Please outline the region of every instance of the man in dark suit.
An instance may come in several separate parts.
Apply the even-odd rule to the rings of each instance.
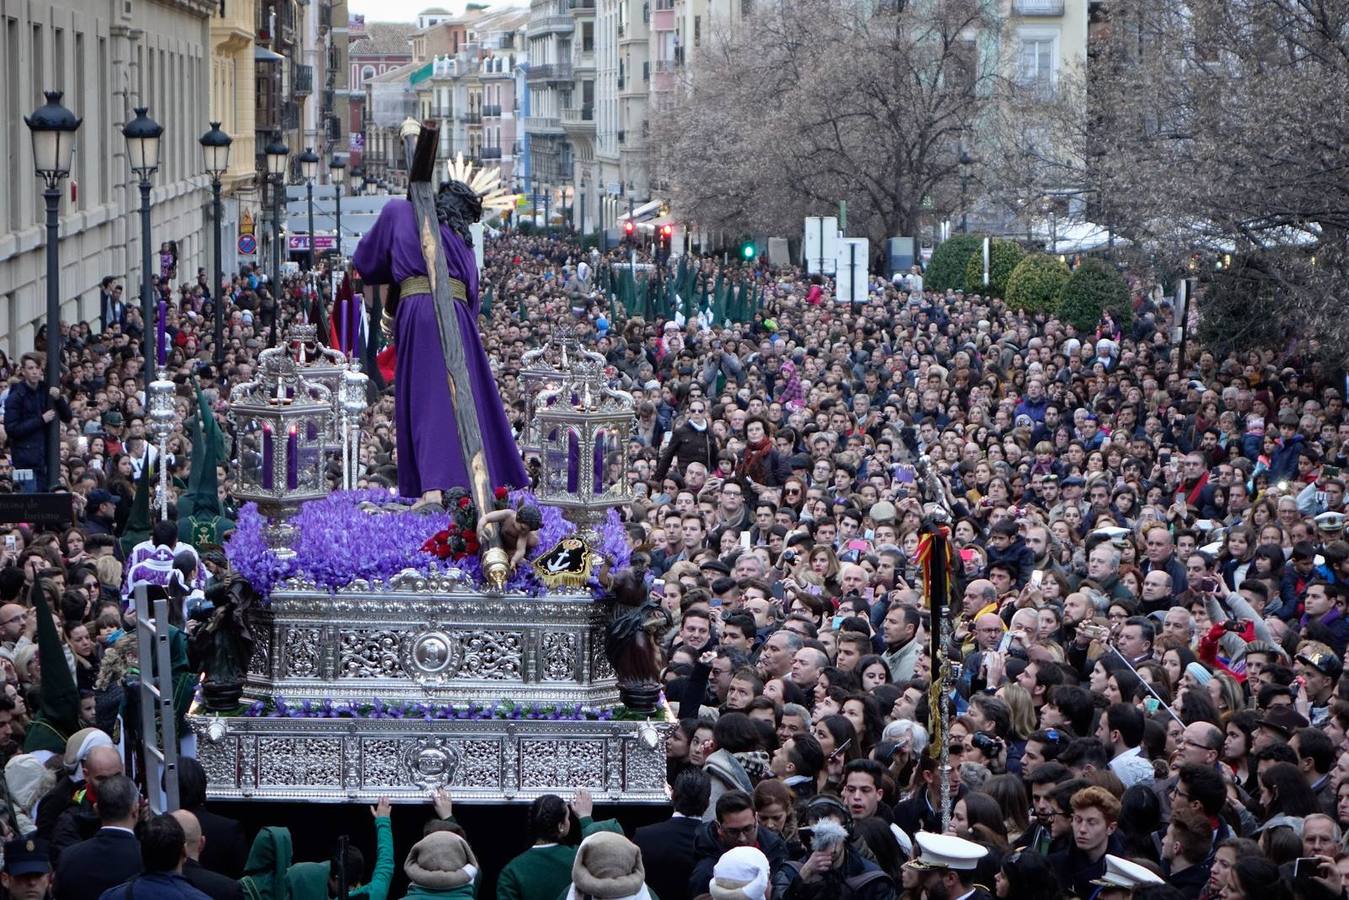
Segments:
[[[55,875],[53,894],[54,900],[97,900],[106,889],[125,882],[142,871],[141,848],[134,832],[139,819],[140,795],[135,783],[123,775],[113,775],[98,785],[95,806],[100,818],[101,828],[92,838],[75,844],[64,851],[60,856]]]
[[[672,789],[673,815],[667,821],[638,828],[634,835],[634,841],[641,851],[648,886],[663,900],[689,900],[688,885],[690,873],[696,860],[694,848],[695,836],[701,824],[701,815],[708,805],[711,785],[709,776],[699,768],[682,771],[676,778]]]
[[[241,878],[248,851],[242,824],[237,820],[206,810],[206,776],[199,762],[193,758],[180,758],[179,763],[179,790],[181,807],[195,815],[205,842],[198,859],[201,866],[232,879]]]
[[[190,884],[214,900],[242,900],[243,894],[239,882],[204,867],[199,861],[205,843],[200,824],[196,816],[189,811],[180,809],[171,814],[183,829],[186,858],[183,863],[182,876]]]

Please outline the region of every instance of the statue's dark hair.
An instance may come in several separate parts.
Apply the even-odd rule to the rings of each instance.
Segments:
[[[516,513],[516,520],[533,531],[539,531],[542,527],[542,517],[541,512],[536,506],[527,504],[521,507]]]
[[[442,182],[438,189],[435,202],[438,221],[447,226],[464,240],[469,247],[473,247],[473,241],[469,226],[479,221],[482,215],[482,199],[466,184],[460,181],[454,180]]]

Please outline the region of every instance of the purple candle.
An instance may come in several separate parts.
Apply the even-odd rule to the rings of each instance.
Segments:
[[[166,366],[167,358],[166,323],[167,313],[167,302],[161,297],[158,306],[157,339],[157,360],[158,366],[162,367]]]
[[[568,465],[567,492],[574,492],[578,491],[580,462],[579,455],[579,442],[577,433],[573,430],[568,431]]]
[[[358,353],[358,338],[359,318],[356,298],[353,296],[348,302],[347,306],[348,318],[349,352],[354,358]]]
[[[593,454],[593,490],[598,493],[603,492],[604,486],[605,442],[605,436],[603,432],[596,433]]]
[[[287,449],[287,470],[286,481],[288,490],[295,490],[298,486],[298,433],[296,427],[292,425],[289,430]]]
[[[261,483],[263,488],[269,490],[273,489],[274,481],[274,453],[272,429],[269,423],[264,423],[263,428],[262,461]]]

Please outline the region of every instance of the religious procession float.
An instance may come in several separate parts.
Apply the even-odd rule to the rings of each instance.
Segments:
[[[263,352],[256,380],[233,388],[229,408],[236,435],[236,495],[245,503],[225,549],[231,575],[209,591],[210,617],[194,636],[205,669],[199,698],[187,720],[213,797],[223,799],[424,802],[428,790],[448,785],[458,801],[519,801],[586,788],[601,802],[647,803],[665,801],[665,738],[672,726],[660,695],[658,637],[669,623],[650,600],[641,558],[632,559],[617,509],[630,499],[623,473],[633,417],[632,397],[605,385],[602,357],[584,350],[564,328],[529,358],[527,431],[519,447],[511,434],[477,331],[477,278],[471,225],[495,198],[491,177],[450,166],[449,179],[434,187],[436,131],[407,122],[403,136],[412,174],[408,200],[392,200],[355,252],[354,264],[366,284],[365,315],[384,322],[396,350],[395,406],[399,491],[355,489],[367,379],[341,351],[318,346],[311,326],[293,326],[284,344]],[[363,302],[347,293],[338,311]],[[330,491],[337,470],[343,490]]]

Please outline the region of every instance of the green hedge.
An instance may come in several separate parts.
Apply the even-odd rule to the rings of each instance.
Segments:
[[[1014,310],[1032,313],[1052,313],[1056,311],[1058,295],[1072,274],[1066,264],[1057,257],[1043,253],[1034,253],[1025,256],[1014,268],[1007,280],[1004,298],[1008,305]]]
[[[966,289],[965,278],[966,266],[971,254],[981,249],[983,239],[982,235],[966,234],[958,234],[944,241],[936,247],[924,274],[924,290],[944,291],[952,289]]]
[[[965,272],[965,283],[966,291],[999,298],[1005,297],[1008,279],[1016,267],[1027,254],[1021,246],[1012,241],[993,239],[990,248],[989,283],[986,287],[983,283],[983,269],[982,246],[976,248],[967,260]]]
[[[1099,260],[1088,258],[1082,262],[1063,285],[1058,298],[1058,315],[1080,331],[1092,331],[1099,325],[1103,311],[1109,310],[1117,325],[1126,326],[1132,321],[1132,311],[1128,287],[1123,277],[1111,266]]]

